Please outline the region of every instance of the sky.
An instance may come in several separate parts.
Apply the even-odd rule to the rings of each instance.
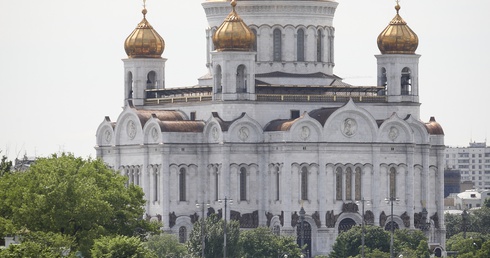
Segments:
[[[0,150],[12,160],[25,156],[47,156],[54,153],[69,152],[81,157],[95,157],[95,131],[106,115],[115,122],[123,107],[123,64],[121,59],[126,58],[123,45],[125,39],[142,19],[142,1],[134,0],[52,0],[48,1],[30,0],[0,0]],[[470,141],[483,142],[490,136],[490,83],[486,76],[490,74],[490,20],[488,16],[490,0],[461,1],[457,0],[400,0],[400,14],[419,37],[419,46],[416,53],[422,55],[419,66],[421,120],[428,121],[432,115],[444,127],[446,146],[467,146]],[[339,4],[335,16],[335,74],[343,78],[345,82],[360,86],[376,86],[376,60],[374,55],[380,54],[376,42],[377,37],[395,15],[395,0],[338,0]],[[166,87],[196,86],[198,78],[206,73],[205,34],[207,23],[201,4],[204,0],[169,1],[159,0],[147,0],[147,19],[165,40],[166,76]]]

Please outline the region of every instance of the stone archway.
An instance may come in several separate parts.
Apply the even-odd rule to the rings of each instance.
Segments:
[[[357,224],[353,219],[349,218],[346,218],[341,221],[340,222],[338,226],[338,231],[339,233],[347,231]]]
[[[387,222],[384,228],[385,230],[390,231],[392,227],[393,226],[395,230],[398,230],[399,229],[399,225],[394,221],[391,221]]]

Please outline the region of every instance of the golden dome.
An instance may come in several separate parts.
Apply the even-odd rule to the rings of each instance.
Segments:
[[[213,42],[217,51],[252,51],[255,39],[255,35],[250,29],[243,21],[235,11],[236,1],[234,0],[231,2],[232,8],[231,12],[213,35]]]
[[[377,41],[378,47],[382,54],[414,54],[418,46],[418,37],[410,28],[407,24],[401,17],[399,14],[400,6],[398,3],[395,8],[397,13],[395,17],[391,21],[389,25],[384,29],[378,37]]]
[[[137,26],[130,35],[126,38],[124,46],[126,52],[129,58],[160,58],[163,52],[165,47],[165,43],[163,39],[153,28],[146,19],[147,11],[145,7],[142,11],[143,15],[143,19]]]

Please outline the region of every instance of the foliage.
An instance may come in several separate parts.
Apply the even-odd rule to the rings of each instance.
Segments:
[[[241,257],[274,257],[278,256],[282,254],[286,254],[290,257],[299,257],[301,254],[301,250],[298,246],[295,239],[292,237],[284,236],[280,236],[273,234],[269,228],[264,227],[260,227],[254,229],[240,232],[240,240],[239,242],[242,249],[242,253]]]
[[[213,258],[216,257],[222,257],[223,255],[224,232],[223,224],[224,226],[223,220],[219,219],[217,215],[211,213],[211,216],[207,217],[204,222],[205,232],[205,257]],[[240,248],[238,243],[239,239],[239,222],[231,220],[227,224],[227,257],[238,257],[240,252]],[[202,251],[201,226],[202,220],[195,223],[188,242],[187,243],[187,249],[190,254],[200,257]]]
[[[125,186],[127,179],[109,168],[100,160],[96,160],[77,158],[70,154],[63,154],[59,156],[55,155],[48,158],[40,158],[25,172],[11,174],[2,178],[0,185],[0,218],[11,221],[16,230],[26,227],[30,231],[52,232],[75,237],[75,247],[88,256],[93,240],[101,236],[118,235],[132,236],[137,232],[139,236],[158,232],[159,225],[141,219],[145,203],[143,191],[138,187],[133,185]]]
[[[490,241],[490,235],[474,232],[469,232],[466,234],[466,238],[464,238],[463,233],[459,233],[453,236],[446,241],[446,246],[447,250],[454,251],[458,251],[458,257],[463,257],[464,254],[475,255],[476,251],[477,251],[482,247],[484,242]],[[469,257],[475,257],[471,256]]]
[[[30,257],[39,257],[43,258],[60,257],[75,257],[74,252],[71,252],[74,241],[73,238],[68,236],[57,233],[31,232],[26,232],[21,234],[22,240],[21,244],[11,244],[7,249],[3,250],[0,249],[0,257],[13,257],[17,258]]]
[[[146,248],[138,237],[116,236],[106,236],[96,240],[91,250],[92,257],[97,258],[155,258],[154,254]]]
[[[159,258],[167,258],[182,257],[187,254],[186,245],[179,243],[179,242],[176,236],[169,234],[162,234],[160,235],[156,235],[150,236],[145,244],[146,247],[151,251]]]
[[[337,238],[333,246],[333,250],[330,257],[337,258],[341,258],[358,255],[360,252],[362,244],[362,227],[358,226],[354,226],[349,230],[340,234]],[[383,252],[389,252],[390,248],[390,233],[382,228],[381,227],[371,226],[367,225],[369,226],[365,226],[365,248],[368,248],[372,250],[377,249]]]
[[[416,258],[423,257],[429,257],[429,250],[426,237],[422,231],[403,229],[394,231],[394,249],[398,254],[402,254],[406,257],[412,257]],[[330,256],[334,258],[339,257],[360,257],[362,245],[362,227],[356,226],[349,230],[340,234],[337,238],[333,247],[333,251]],[[380,227],[374,226],[365,226],[365,253],[366,257],[389,257],[390,247],[390,240],[391,236],[389,231],[387,231]]]
[[[4,155],[3,155],[0,162],[0,177],[1,177],[7,174],[11,173],[12,165],[12,161],[8,161],[6,156]],[[0,152],[1,154],[1,150]]]

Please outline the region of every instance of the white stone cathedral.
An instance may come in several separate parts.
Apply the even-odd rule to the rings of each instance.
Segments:
[[[238,220],[242,228],[268,227],[277,234],[299,236],[299,210],[303,207],[306,212],[304,223],[304,241],[311,256],[329,254],[338,234],[363,222],[379,226],[424,230],[432,248],[444,252],[445,236],[443,196],[444,134],[441,126],[432,118],[427,122],[421,121],[419,98],[417,36],[399,15],[400,6],[396,5],[396,15],[378,37],[378,86],[356,86],[348,84],[334,74],[334,30],[332,23],[338,2],[331,0],[246,0],[240,1],[208,0],[202,4],[209,23],[206,36],[208,73],[200,78],[196,86],[173,88],[165,86],[164,40],[146,20],[146,7],[143,11],[144,18],[126,40],[125,47],[128,58],[124,60],[124,109],[114,123],[107,116],[97,129],[96,144],[97,156],[129,178],[129,183],[142,186],[147,200],[145,219],[162,221],[164,230],[179,235],[180,241],[186,241],[195,221],[203,216],[195,204],[207,204],[205,217],[214,212],[223,217],[224,199],[233,199],[225,206],[227,219]],[[393,217],[388,200],[393,200]]]

